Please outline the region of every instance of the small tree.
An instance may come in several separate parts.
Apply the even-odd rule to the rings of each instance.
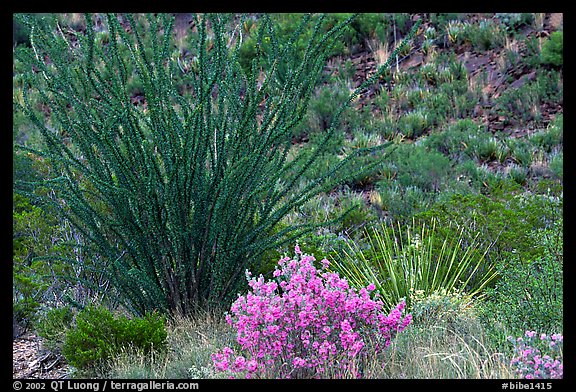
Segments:
[[[323,151],[324,142],[311,152],[302,152],[288,161],[292,130],[301,120],[329,53],[349,19],[321,35],[322,17],[317,19],[302,59],[291,56],[291,44],[300,36],[312,18],[305,14],[299,27],[286,41],[280,42],[267,15],[260,19],[251,70],[245,73],[238,58],[243,40],[242,30],[223,14],[194,16],[195,31],[190,35],[191,67],[185,67],[171,55],[173,18],[163,15],[141,17],[108,15],[102,26],[95,28],[92,15],[86,15],[86,31],[63,30],[57,22],[49,29],[29,20],[32,50],[15,52],[29,67],[27,81],[50,112],[51,124],[36,115],[26,88],[21,101],[15,98],[15,108],[24,112],[40,130],[47,147],[42,151],[20,147],[50,161],[57,175],[42,184],[55,190],[61,202],[55,202],[59,211],[88,239],[86,249],[98,253],[101,266],[127,306],[140,316],[153,309],[188,314],[198,306],[227,303],[234,299],[247,266],[257,261],[260,254],[315,228],[309,224],[277,228],[285,214],[352,175],[348,167],[356,155],[371,153],[378,149],[357,150],[297,193],[300,178]],[[128,85],[141,84],[147,108],[132,105]],[[335,125],[345,107],[378,77],[378,73],[356,90],[332,120]],[[334,133],[333,126],[326,132],[325,141]]]

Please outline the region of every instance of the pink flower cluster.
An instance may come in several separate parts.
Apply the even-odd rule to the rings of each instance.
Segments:
[[[378,353],[390,344],[391,339],[411,322],[411,315],[402,316],[405,303],[401,303],[387,315],[383,310],[383,305],[371,285],[358,291],[348,286],[348,282],[337,274],[328,271],[329,262],[323,259],[320,271],[313,266],[314,257],[303,255],[297,246],[295,259],[285,258],[280,260],[273,274],[274,281],[265,281],[263,276],[252,278],[250,272],[246,273],[251,290],[232,304],[230,312],[226,316],[227,321],[237,332],[236,339],[243,355],[236,355],[229,346],[211,356],[216,369],[248,378],[311,378],[352,376],[361,377],[360,359],[368,353]]]
[[[559,379],[563,378],[562,350],[563,342],[563,335],[559,334],[551,334],[553,335],[542,334],[539,336],[540,344],[555,357],[553,357],[547,354],[543,356],[541,350],[536,347],[538,343],[538,337],[536,331],[526,331],[524,337],[515,338],[509,336],[508,340],[514,344],[514,356],[511,363],[515,370],[517,375],[527,379]]]

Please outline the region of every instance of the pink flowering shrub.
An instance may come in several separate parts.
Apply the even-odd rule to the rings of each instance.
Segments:
[[[303,254],[296,245],[296,257],[281,259],[273,274],[275,280],[266,282],[263,277],[252,278],[250,272],[246,273],[251,290],[232,304],[230,312],[226,316],[226,320],[237,332],[236,339],[241,352],[238,356],[229,346],[211,356],[217,370],[227,372],[234,377],[259,378],[282,378],[361,377],[361,361],[367,354],[380,352],[390,344],[391,339],[411,322],[411,315],[402,316],[405,303],[401,302],[387,315],[383,310],[383,304],[375,293],[373,284],[358,291],[348,286],[348,282],[337,274],[328,271],[329,262],[323,259],[320,271],[313,266],[314,257]]]
[[[538,344],[537,334],[535,331],[526,331],[524,337],[515,338],[509,336],[508,340],[514,344],[514,356],[511,363],[515,370],[516,374],[523,378],[530,379],[559,379],[563,378],[562,350],[563,342],[563,335],[559,334],[547,335],[542,333],[539,337],[540,342]],[[552,355],[547,354],[543,355],[540,349],[536,347],[537,345],[544,346],[542,347]]]

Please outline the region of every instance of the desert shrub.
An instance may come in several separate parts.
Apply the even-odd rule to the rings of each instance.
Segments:
[[[464,40],[470,43],[473,49],[480,51],[495,49],[502,47],[505,41],[505,31],[501,30],[499,26],[491,20],[484,19],[476,23],[470,24],[466,24],[464,31]]]
[[[520,185],[524,186],[527,182],[528,174],[528,169],[525,167],[516,164],[512,164],[508,166],[508,176],[514,181]]]
[[[508,33],[512,33],[519,29],[520,27],[533,24],[534,19],[534,15],[531,13],[498,13],[494,16],[501,24]]]
[[[404,302],[397,304],[388,315],[378,296],[371,298],[374,284],[360,290],[350,289],[346,280],[328,270],[329,262],[323,259],[323,269],[317,270],[312,264],[314,257],[305,255],[296,247],[296,258],[287,257],[280,260],[274,274],[275,280],[265,281],[263,277],[254,278],[247,272],[251,290],[233,303],[230,312],[226,317],[228,322],[237,332],[237,340],[240,350],[237,354],[228,346],[213,354],[214,364],[217,370],[250,378],[320,378],[328,376],[335,378],[360,378],[363,370],[361,359],[369,354],[381,352],[389,345],[392,339],[410,323],[412,317],[402,315]]]
[[[430,324],[414,319],[410,326],[394,340],[387,351],[385,360],[386,366],[379,372],[375,378],[406,379],[428,380],[433,379],[510,379],[514,376],[509,364],[509,360],[493,346],[473,308],[463,310],[463,314],[452,323],[440,322]]]
[[[162,350],[165,346],[167,334],[165,327],[165,319],[157,314],[148,314],[141,318],[134,318],[130,319],[125,316],[116,317],[113,313],[102,307],[95,307],[91,306],[84,309],[76,316],[75,325],[67,332],[63,346],[62,351],[68,362],[73,366],[81,370],[89,370],[101,365],[105,367],[105,362],[114,356],[120,353],[123,348],[127,347],[149,353],[155,350]]]
[[[351,91],[343,83],[339,83],[319,87],[310,100],[308,110],[301,125],[298,126],[294,131],[295,136],[298,137],[303,133],[320,133],[325,132],[332,126],[334,117],[338,111],[338,108],[344,105]],[[340,127],[346,120],[346,116],[350,114],[348,109],[341,118]]]
[[[411,312],[414,323],[423,326],[445,326],[458,331],[456,324],[469,321],[469,318],[475,317],[472,314],[472,301],[470,297],[456,289],[448,290],[442,288],[426,295],[424,290],[415,290],[410,295],[412,305]]]
[[[429,148],[437,151],[450,158],[451,161],[462,161],[466,155],[466,151],[468,148],[467,141],[471,136],[482,132],[482,126],[471,119],[460,119],[441,130],[432,132],[423,142],[423,145]]]
[[[563,253],[562,220],[558,220],[551,228],[538,230],[529,232],[529,239],[534,243],[539,243],[543,249],[541,256],[531,258],[514,256],[502,261],[498,267],[499,278],[494,287],[488,290],[486,306],[490,318],[500,324],[500,334],[505,333],[517,336],[521,335],[527,330],[535,329],[543,333],[556,333],[563,330]]]
[[[51,263],[40,257],[60,253],[55,239],[61,238],[62,231],[54,217],[38,206],[32,204],[29,199],[18,194],[14,193],[13,198],[13,266],[12,270],[13,284],[13,316],[16,322],[26,330],[36,321],[37,313],[46,298],[46,292],[54,283],[51,274],[62,272],[67,268],[65,264],[56,261]]]
[[[464,22],[457,20],[451,20],[446,23],[445,27],[446,35],[446,43],[450,45],[457,46],[464,44],[464,37],[466,29],[469,24],[468,22]]]
[[[539,131],[530,136],[529,140],[532,144],[538,148],[543,150],[548,153],[552,152],[553,149],[563,145],[563,115],[558,115],[547,127],[547,128]]]
[[[563,152],[559,152],[559,153],[553,155],[552,158],[549,163],[549,166],[553,173],[555,174],[557,178],[562,179],[563,179]]]
[[[427,129],[429,128],[430,122],[426,111],[422,109],[418,109],[406,113],[399,118],[399,122],[398,126],[399,132],[403,134],[408,138],[416,138],[424,134]]]
[[[361,193],[351,190],[347,186],[334,192],[320,195],[312,199],[300,208],[287,217],[287,223],[304,220],[317,225],[317,229],[314,231],[299,237],[299,239],[327,232],[353,237],[365,227],[378,220],[378,212],[366,206],[366,202]]]
[[[519,165],[525,168],[529,167],[532,162],[533,158],[534,149],[530,142],[524,139],[514,139],[510,138],[510,139],[504,141],[508,150],[508,155]]]
[[[323,17],[316,18],[303,58],[293,56],[291,44],[301,37],[312,17],[304,14],[296,32],[281,42],[266,14],[259,20],[257,58],[251,62],[251,73],[245,73],[239,61],[240,41],[229,14],[194,16],[198,32],[190,40],[198,58],[198,67],[180,78],[189,86],[190,95],[182,95],[172,76],[183,72],[172,56],[172,15],[166,14],[137,16],[123,14],[124,26],[114,14],[103,21],[111,37],[106,45],[96,44],[93,17],[87,14],[86,32],[76,32],[73,46],[54,24],[45,29],[35,25],[34,41],[36,53],[17,53],[17,57],[27,66],[26,80],[52,113],[52,125],[35,115],[26,89],[21,100],[14,99],[15,110],[23,112],[40,128],[47,149],[18,148],[52,160],[55,172],[43,184],[56,193],[62,202],[56,210],[84,236],[102,271],[119,295],[118,300],[139,316],[151,310],[190,313],[194,308],[231,301],[243,283],[239,278],[248,264],[265,252],[314,228],[302,223],[270,235],[285,215],[311,198],[343,181],[351,173],[346,170],[354,157],[373,151],[361,150],[341,161],[297,193],[293,192],[303,174],[323,151],[323,142],[312,153],[287,161],[294,127],[301,121],[327,58],[350,21],[349,17],[322,35]],[[126,88],[129,78],[141,80],[147,108],[133,106]],[[378,78],[378,72],[355,90],[338,113]],[[336,130],[331,126],[323,140],[329,140]],[[61,133],[52,132],[50,128],[62,129]],[[135,73],[129,75],[129,62]],[[339,113],[332,120],[338,124]],[[285,177],[296,166],[292,176]]]
[[[378,182],[378,190],[380,197],[380,208],[388,217],[392,221],[408,221],[416,214],[429,208],[434,202],[436,198],[435,194],[427,192],[416,186],[411,185],[404,187],[398,184],[385,181]]]
[[[473,193],[461,194],[453,194],[448,198],[439,199],[425,211],[421,211],[415,215],[415,219],[430,222],[437,219],[439,230],[446,230],[452,224],[465,228],[467,238],[472,238],[478,233],[482,233],[483,239],[492,244],[487,258],[493,261],[506,259],[515,252],[523,258],[530,259],[543,255],[544,249],[542,243],[535,243],[530,237],[530,232],[536,228],[548,228],[555,224],[560,218],[562,213],[562,198],[523,192],[519,184],[510,180],[501,180],[488,189],[487,195]]]
[[[421,145],[403,144],[391,152],[387,157],[380,171],[380,179],[375,183],[381,198],[380,208],[391,216],[392,220],[405,220],[410,218],[417,212],[427,209],[436,199],[441,192],[446,190],[450,183],[450,176],[451,164],[449,158],[433,149]]]
[[[516,89],[509,89],[504,91],[500,96],[495,99],[495,109],[499,115],[503,116],[508,119],[515,118],[525,121],[541,121],[541,116],[540,107],[546,103],[551,103],[556,104],[562,102],[563,94],[563,85],[558,72],[553,70],[538,72],[536,79]]]
[[[430,151],[424,147],[411,145],[405,145],[391,153],[389,159],[393,161],[397,169],[396,181],[404,187],[415,186],[427,192],[437,192],[441,190],[447,179],[451,168],[450,160],[442,154],[435,151]]]
[[[51,350],[59,352],[62,350],[68,330],[71,328],[74,316],[73,310],[69,307],[61,307],[57,308],[53,308],[48,310],[44,316],[40,318],[36,325],[36,331],[38,335],[43,338],[43,344]]]
[[[549,38],[542,44],[541,58],[542,64],[549,64],[558,67],[563,65],[563,31],[556,31],[551,33]]]

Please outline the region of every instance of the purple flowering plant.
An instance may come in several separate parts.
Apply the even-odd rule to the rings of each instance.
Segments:
[[[359,290],[350,287],[347,281],[328,269],[330,263],[324,258],[321,269],[315,269],[313,256],[304,255],[296,245],[294,259],[287,257],[280,260],[273,274],[274,280],[266,281],[261,274],[257,279],[246,272],[250,290],[246,295],[239,296],[226,315],[226,319],[236,332],[236,340],[240,353],[236,353],[229,346],[211,355],[216,370],[229,373],[230,377],[263,378],[329,378],[362,377],[362,361],[367,355],[381,352],[388,346],[395,335],[405,329],[412,319],[410,314],[403,315],[405,301],[401,302],[387,314],[373,284]]]
[[[538,335],[536,331],[526,331],[523,337],[508,337],[509,341],[514,344],[514,355],[511,361],[511,365],[514,369],[517,375],[526,379],[559,379],[563,378],[562,348],[563,348],[563,335],[559,334],[551,334],[553,335],[542,334]],[[545,350],[544,356],[542,350]]]

